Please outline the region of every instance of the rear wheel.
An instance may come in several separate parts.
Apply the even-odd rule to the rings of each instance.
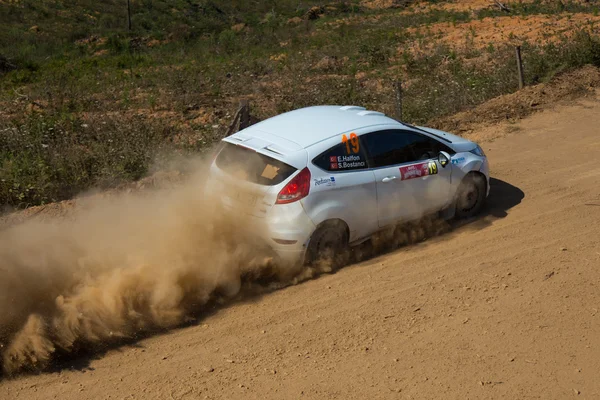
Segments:
[[[331,221],[319,226],[312,236],[309,243],[308,250],[308,263],[317,266],[325,266],[334,269],[338,268],[344,265],[348,257],[348,232],[344,223],[340,221]]]
[[[456,206],[456,217],[460,219],[469,218],[478,214],[483,206],[486,196],[486,182],[483,175],[475,173],[470,173],[462,181],[457,193]]]

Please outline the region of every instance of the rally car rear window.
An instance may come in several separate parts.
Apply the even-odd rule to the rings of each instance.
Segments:
[[[279,184],[285,180],[296,171],[296,168],[277,160],[247,148],[229,143],[224,142],[224,146],[217,157],[216,162],[217,167],[226,172],[238,178],[257,184],[271,186]]]

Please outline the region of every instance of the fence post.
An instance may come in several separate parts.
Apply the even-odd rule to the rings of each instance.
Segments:
[[[248,100],[241,100],[240,103],[241,114],[240,117],[240,124],[239,129],[241,130],[246,128],[250,126],[250,104]]]
[[[402,119],[402,111],[403,106],[402,101],[403,100],[402,95],[402,85],[400,80],[395,80],[394,84],[395,94],[395,106],[396,116],[397,120],[401,121]]]
[[[130,31],[132,30],[131,17],[131,13],[130,0],[127,0],[127,4],[128,18],[128,30]]]
[[[524,85],[524,75],[522,62],[521,51],[521,47],[517,45],[515,49],[516,53],[516,57],[518,70],[518,75],[519,89],[523,89]]]

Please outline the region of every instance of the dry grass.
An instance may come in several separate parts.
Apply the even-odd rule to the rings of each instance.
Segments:
[[[509,17],[491,8],[457,8],[460,3],[432,2],[408,8],[366,8],[353,1],[327,3],[308,2],[300,9],[293,0],[281,2],[274,8],[232,0],[220,3],[204,1],[199,9],[175,0],[169,10],[161,9],[156,2],[140,2],[133,14],[134,31],[127,32],[111,0],[78,3],[77,7],[60,10],[54,2],[23,1],[17,4],[0,4],[0,53],[12,67],[0,69],[0,205],[21,208],[63,199],[94,186],[109,187],[142,177],[163,154],[202,151],[223,135],[240,98],[251,99],[253,115],[261,119],[295,108],[317,104],[357,104],[394,114],[393,80],[400,79],[404,85],[404,119],[421,124],[468,109],[497,96],[517,91],[512,45],[522,44],[528,85],[548,80],[557,72],[591,64],[600,65],[600,47],[587,21],[597,21],[597,5],[563,1],[564,11],[557,15],[555,2],[508,3],[516,16]]]

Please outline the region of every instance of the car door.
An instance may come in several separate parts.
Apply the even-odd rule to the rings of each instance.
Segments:
[[[450,162],[443,167],[439,162],[439,155],[440,151],[445,151],[451,155],[455,152],[437,140],[428,136],[412,131],[408,131],[404,134],[411,136],[409,147],[414,157],[414,162],[419,163],[427,162],[428,166],[431,166],[431,170],[421,178],[421,182],[424,183],[422,197],[423,212],[433,212],[441,210],[451,202],[451,185],[453,166]]]
[[[309,196],[302,200],[304,208],[313,222],[317,225],[324,221],[332,219],[340,219],[348,224],[350,242],[364,237],[378,229],[378,222],[375,213],[377,206],[376,185],[373,172],[368,168],[366,152],[359,136],[353,133],[348,133],[332,138],[314,148],[309,148],[309,157],[313,159],[310,167],[312,180]]]
[[[451,171],[449,167],[443,168],[437,159],[439,152],[430,138],[408,130],[389,129],[370,133],[363,136],[363,142],[367,149],[369,158],[369,163],[375,175],[377,196],[377,213],[379,226],[382,227],[399,222],[417,219],[429,212],[442,208],[448,197]]]

